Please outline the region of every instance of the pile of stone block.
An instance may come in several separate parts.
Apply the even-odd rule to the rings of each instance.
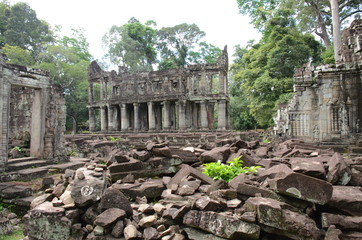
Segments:
[[[93,162],[75,171],[70,170],[65,173],[63,181],[48,189],[34,200],[26,217],[25,232],[29,240],[42,239],[160,239],[164,240],[195,239],[306,239],[345,240],[362,238],[362,157],[347,157],[328,149],[323,149],[294,140],[278,143],[247,142],[234,139],[226,139],[213,144],[175,149],[164,142],[147,142],[143,148],[134,149],[126,152],[115,149],[111,150],[105,165]],[[221,161],[225,163],[240,156],[246,166],[258,165],[262,167],[254,174],[241,174],[228,183],[222,180],[214,180],[202,173],[202,163]],[[166,172],[158,171],[164,163],[159,165],[142,165],[154,161],[160,157],[164,161],[176,159],[181,163],[166,166],[177,170]],[[142,168],[133,170],[125,164],[136,163],[143,166],[150,173],[154,167],[158,177],[140,174]],[[120,173],[116,179],[111,180],[117,169]]]

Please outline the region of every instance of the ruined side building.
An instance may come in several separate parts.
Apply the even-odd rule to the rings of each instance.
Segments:
[[[120,131],[181,131],[189,129],[196,130],[223,129],[227,129],[229,125],[228,112],[229,99],[227,74],[228,70],[228,59],[226,47],[216,64],[203,64],[191,65],[183,68],[160,71],[133,73],[128,73],[125,69],[120,67],[118,74],[114,71],[108,72],[102,70],[96,62],[92,62],[89,68],[89,131],[96,131],[97,122],[95,117],[100,115],[100,128],[101,132]],[[95,113],[100,110],[100,114]]]
[[[294,79],[294,90],[295,94],[289,105],[280,105],[277,116],[275,119],[276,124],[275,129],[277,134],[300,138],[312,142],[326,141],[337,139],[349,138],[357,135],[361,132],[362,104],[362,20],[355,20],[348,29],[344,30],[342,38],[343,47],[340,51],[342,61],[336,64],[323,65],[317,67],[307,66],[299,69],[295,72]]]
[[[59,86],[52,84],[51,80],[47,73],[43,71],[5,63],[5,57],[0,55],[0,172],[6,171],[6,167],[8,160],[9,149],[12,147],[30,147],[30,156],[54,161],[63,160],[65,153],[64,142],[65,120],[65,103],[62,90]]]

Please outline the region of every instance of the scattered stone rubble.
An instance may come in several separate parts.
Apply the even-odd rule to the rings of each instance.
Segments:
[[[128,150],[113,148],[105,158],[93,156],[93,160],[78,170],[67,170],[62,180],[32,201],[30,210],[25,217],[25,233],[30,240],[43,239],[92,239],[97,240],[126,239],[167,240],[198,239],[254,239],[339,240],[362,239],[362,157],[348,158],[330,149],[318,148],[296,140],[289,140],[278,144],[253,141],[249,142],[235,139],[228,139],[192,147],[174,148],[166,142],[149,141],[143,146]],[[255,174],[241,174],[228,183],[221,180],[215,181],[200,171],[201,163],[219,161],[226,162],[240,156],[246,166],[258,165],[263,167]]]

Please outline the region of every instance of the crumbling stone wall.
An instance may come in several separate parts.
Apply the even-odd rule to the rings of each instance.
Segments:
[[[349,138],[361,132],[362,106],[361,84],[362,78],[362,20],[357,20],[352,23],[350,27],[343,32],[343,45],[340,51],[342,58],[342,62],[335,64],[324,65],[316,67],[310,66],[306,66],[296,70],[294,77],[294,89],[295,95],[288,105],[280,105],[276,119],[275,133],[300,138],[309,141],[327,141],[333,139]]]
[[[216,124],[218,129],[227,129],[229,125],[228,112],[229,99],[227,82],[228,60],[226,47],[216,64],[203,64],[191,65],[184,68],[150,72],[130,73],[125,69],[120,67],[119,72],[104,72],[95,61],[89,67],[89,125],[90,131],[96,131],[96,112],[100,111],[101,132],[118,131],[163,131],[192,129],[193,130],[206,130],[213,129]],[[215,116],[214,112],[217,112],[217,119]]]
[[[49,159],[50,161],[59,160],[65,156],[64,140],[65,122],[65,104],[62,89],[58,86],[54,85],[46,72],[39,70],[32,69],[21,66],[8,64],[5,63],[5,59],[2,55],[0,58],[0,155],[0,171],[5,171],[8,157],[9,140],[21,139],[30,140],[30,155],[41,158]]]

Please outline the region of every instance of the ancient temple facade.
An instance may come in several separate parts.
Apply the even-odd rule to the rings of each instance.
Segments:
[[[107,132],[116,131],[133,132],[152,131],[173,131],[225,129],[229,128],[228,108],[229,104],[227,71],[228,73],[228,56],[226,46],[216,64],[204,64],[190,65],[184,68],[159,71],[131,73],[120,67],[118,73],[114,71],[109,72],[103,71],[94,60],[89,67],[89,128],[90,132],[98,131]]]
[[[344,30],[342,38],[343,45],[339,52],[342,60],[335,64],[324,65],[315,67],[311,66],[306,66],[297,70],[294,76],[294,96],[288,105],[280,105],[275,120],[276,125],[274,129],[276,134],[299,138],[304,140],[313,142],[326,141],[333,139],[338,139],[349,138],[356,135],[361,132],[362,104],[362,20],[355,20],[348,29]]]
[[[64,145],[65,120],[66,116],[65,101],[63,94],[63,90],[60,86],[52,84],[52,81],[47,72],[18,65],[7,64],[4,56],[0,56],[0,172],[7,171],[8,154],[11,147],[20,147],[29,148],[29,156],[47,160],[51,162],[66,160],[66,151]]]

